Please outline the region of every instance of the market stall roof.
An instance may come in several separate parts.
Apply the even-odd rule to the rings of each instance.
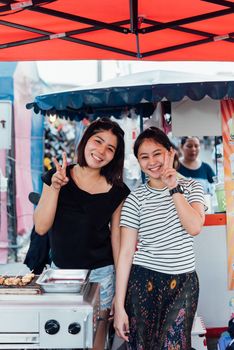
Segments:
[[[197,61],[234,61],[234,33],[233,29],[234,17],[234,0],[157,0],[152,1],[140,0],[120,0],[116,1],[104,0],[39,0],[19,1],[0,0],[0,61],[42,60],[100,59],[116,59],[167,60],[182,61],[186,60]]]
[[[55,114],[59,116],[66,117],[79,120],[83,118],[85,114],[95,114],[95,116],[103,116],[118,113],[125,108],[129,108],[134,107],[139,109],[144,116],[149,116],[154,108],[154,104],[162,100],[173,101],[179,101],[186,97],[196,101],[208,96],[213,99],[234,98],[234,77],[218,75],[202,75],[190,73],[157,70],[132,74],[102,82],[87,87],[81,87],[74,90],[60,92],[37,96],[33,102],[27,104],[27,108],[33,108],[36,113],[41,113],[45,115]]]

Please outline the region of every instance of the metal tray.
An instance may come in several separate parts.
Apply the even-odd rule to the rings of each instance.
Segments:
[[[51,293],[80,293],[86,284],[88,280],[89,272],[91,271],[80,269],[82,270],[72,269],[47,269],[38,278],[36,283],[41,287],[44,292]]]

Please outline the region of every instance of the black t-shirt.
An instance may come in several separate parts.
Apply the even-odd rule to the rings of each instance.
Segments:
[[[93,269],[113,264],[113,259],[111,243],[111,235],[109,225],[112,215],[122,201],[126,198],[130,191],[125,184],[119,185],[113,185],[109,192],[96,194],[91,194],[79,188],[72,179],[70,171],[74,164],[66,168],[69,181],[66,185],[61,188],[59,195],[57,209],[53,225],[50,234],[50,240],[52,260],[57,267],[67,269]],[[42,176],[43,182],[50,186],[52,174],[57,170],[53,169]]]

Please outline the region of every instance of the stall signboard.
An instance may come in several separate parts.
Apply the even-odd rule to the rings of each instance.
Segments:
[[[12,102],[10,101],[0,101],[0,149],[10,149],[11,147],[11,138],[12,120]]]
[[[222,125],[223,146],[224,154],[224,182],[226,205],[227,229],[227,243],[228,265],[228,288],[233,291],[234,287],[234,101],[229,99],[230,100],[222,100],[221,103]]]

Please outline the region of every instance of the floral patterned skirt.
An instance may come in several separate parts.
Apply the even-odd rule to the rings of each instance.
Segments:
[[[126,346],[128,350],[191,350],[191,332],[193,321],[197,307],[199,291],[199,284],[196,272],[173,275],[162,273],[147,269],[137,265],[133,265],[130,274],[126,299],[126,311],[129,317],[130,329],[129,342]]]

